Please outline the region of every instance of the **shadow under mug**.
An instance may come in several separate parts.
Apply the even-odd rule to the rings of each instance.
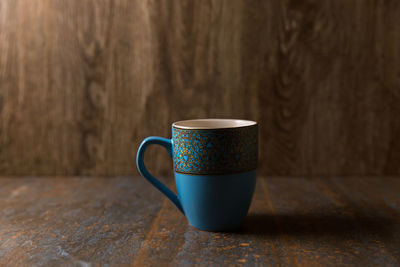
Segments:
[[[258,127],[255,121],[227,119],[201,119],[197,120],[189,120],[172,123],[172,140],[160,137],[146,137],[138,149],[136,162],[139,173],[172,201],[175,205],[187,218],[190,224],[199,229],[211,231],[227,231],[236,229],[241,225],[247,214],[255,188],[258,151]],[[166,148],[173,161],[175,180],[177,191],[177,195],[149,173],[144,164],[144,154],[147,147],[152,144],[157,144]]]

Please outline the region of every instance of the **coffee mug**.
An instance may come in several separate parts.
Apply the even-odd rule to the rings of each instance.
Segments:
[[[172,140],[160,137],[146,137],[138,149],[136,162],[139,173],[172,201],[175,205],[186,217],[191,225],[201,230],[216,231],[234,230],[240,226],[247,214],[252,198],[256,182],[256,173],[258,153],[258,127],[256,122],[247,120],[225,119],[195,119],[176,122],[172,124]],[[144,164],[144,154],[147,147],[152,144],[164,146],[173,160],[173,164],[177,195],[149,173]]]

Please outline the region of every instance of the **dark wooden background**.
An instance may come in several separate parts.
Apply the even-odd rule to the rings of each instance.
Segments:
[[[135,157],[138,144],[148,135],[170,136],[170,123],[180,119],[215,117],[252,119],[260,122],[260,170],[262,174],[287,175],[383,175],[400,174],[400,1],[378,0],[285,1],[277,0],[241,1],[227,1],[63,0],[1,0],[0,5],[0,174],[56,174],[65,175],[82,174],[113,175],[136,174]],[[154,148],[149,151],[147,159],[149,167],[155,174],[168,174],[172,168],[167,153],[160,148]]]

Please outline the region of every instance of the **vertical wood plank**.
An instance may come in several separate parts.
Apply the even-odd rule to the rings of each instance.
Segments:
[[[170,123],[182,119],[212,117],[245,118],[260,121],[260,173],[282,175],[387,175],[400,173],[399,109],[400,33],[400,4],[395,1],[294,1],[260,0],[249,2],[241,0],[225,1],[116,0],[84,1],[46,0],[35,2],[27,0],[3,0],[0,5],[0,172],[6,174],[91,174],[96,175],[137,174],[134,162],[136,151],[141,140],[148,135],[170,136]],[[146,163],[156,174],[171,175],[171,163],[166,153],[150,147]]]

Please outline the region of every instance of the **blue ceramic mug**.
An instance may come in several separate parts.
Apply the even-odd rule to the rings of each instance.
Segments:
[[[250,205],[256,182],[256,173],[258,153],[258,127],[256,122],[244,120],[224,119],[200,119],[194,120],[179,121],[172,124],[172,139],[157,137],[148,137],[141,144],[137,153],[137,166],[140,174],[159,190],[168,197],[187,218],[190,224],[202,230],[217,231],[224,231],[236,229],[240,226],[246,216]],[[175,179],[178,195],[174,193],[148,172],[143,161],[146,148],[152,144],[157,144],[165,147],[173,161]]]

